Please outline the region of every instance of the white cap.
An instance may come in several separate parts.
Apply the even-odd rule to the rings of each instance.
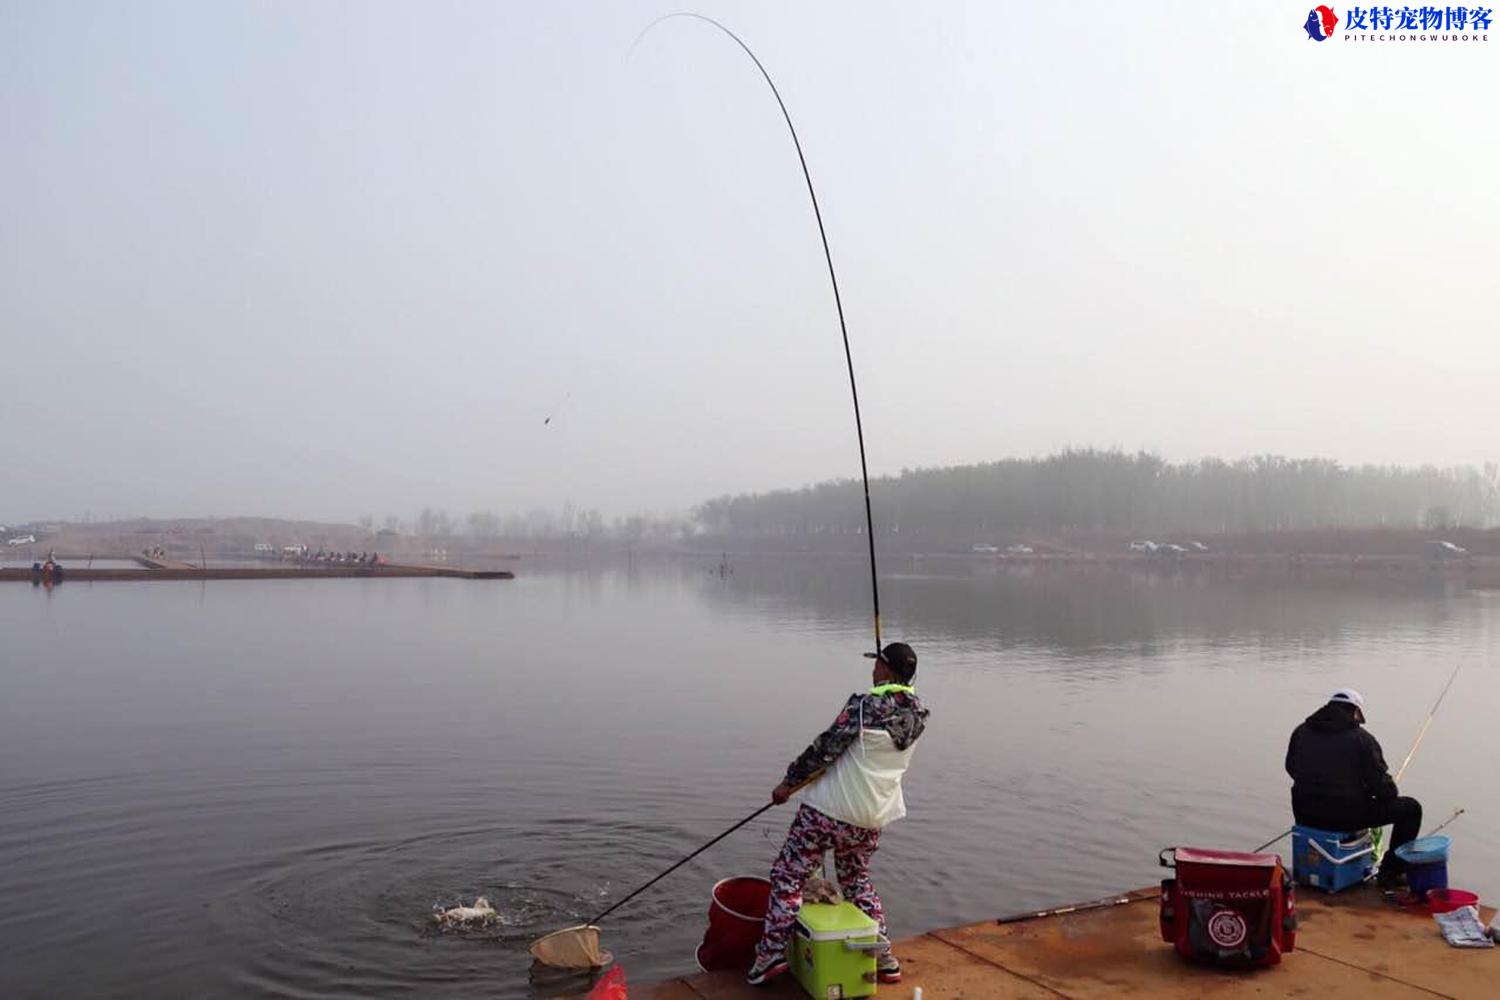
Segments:
[[[1334,692],[1329,698],[1329,702],[1340,702],[1352,704],[1363,711],[1364,707],[1364,700],[1362,696],[1358,691],[1351,688],[1343,688]]]

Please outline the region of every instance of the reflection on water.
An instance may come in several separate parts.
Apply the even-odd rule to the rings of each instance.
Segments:
[[[1428,606],[1420,627],[1428,629],[1456,611],[1439,598],[1463,595],[1463,581],[1432,579],[1389,579],[1363,574],[1328,574],[1297,579],[1272,573],[1231,575],[1218,565],[1202,564],[1162,570],[1128,569],[1105,565],[1039,565],[1008,567],[988,561],[908,557],[882,578],[884,601],[913,626],[955,641],[968,640],[995,650],[1028,647],[1083,656],[1124,648],[1144,656],[1180,637],[1199,644],[1255,642],[1312,649],[1336,641],[1350,630],[1394,623],[1389,615],[1418,601]],[[811,563],[741,559],[726,586],[707,589],[714,604],[763,608],[783,619],[841,624],[869,613],[868,579],[860,577],[856,561]]]
[[[0,899],[0,993],[190,994],[527,995],[525,946],[534,936],[585,919],[763,803],[785,764],[868,676],[868,578],[858,560],[739,559],[722,575],[715,558],[528,571],[515,581],[359,580],[68,585],[47,596],[26,587],[0,588]],[[1288,825],[1282,755],[1289,730],[1335,686],[1360,686],[1389,759],[1398,760],[1455,662],[1466,664],[1405,783],[1437,821],[1465,805],[1454,833],[1453,882],[1500,896],[1499,794],[1485,766],[1487,706],[1500,691],[1493,662],[1500,595],[1461,591],[1439,581],[1230,576],[1214,572],[1139,573],[1107,568],[1008,570],[980,560],[911,560],[888,564],[881,586],[888,637],[911,640],[923,658],[918,683],[934,715],[908,781],[909,818],[889,830],[874,870],[897,935],[1152,882],[1156,850],[1177,843],[1250,848]],[[772,812],[609,918],[604,939],[636,979],[689,969],[714,879],[767,867],[791,812]],[[502,916],[496,928],[472,936],[431,933],[432,906],[486,894]],[[88,921],[34,920],[60,900],[90,900]]]

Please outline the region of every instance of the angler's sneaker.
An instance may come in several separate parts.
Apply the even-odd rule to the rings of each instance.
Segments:
[[[788,963],[783,953],[767,958],[757,957],[746,975],[746,981],[749,985],[756,986],[764,985],[784,973],[788,970]]]
[[[902,977],[900,964],[893,953],[888,952],[878,958],[876,973],[878,982],[882,984],[895,984],[900,982]]]

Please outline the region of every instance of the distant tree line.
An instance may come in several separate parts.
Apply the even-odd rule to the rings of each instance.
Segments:
[[[580,508],[569,502],[555,510],[538,507],[523,512],[501,513],[490,511],[475,511],[460,519],[439,508],[427,507],[409,521],[394,515],[388,516],[381,523],[381,531],[430,539],[467,539],[475,541],[510,540],[550,541],[573,540],[589,542],[609,541],[630,544],[646,542],[664,543],[678,541],[691,527],[685,518],[671,515],[638,514],[606,520],[598,509],[589,507]],[[369,532],[375,529],[375,519],[368,515],[359,519],[360,526]]]
[[[908,471],[871,481],[877,535],[900,547],[965,547],[974,542],[1100,536],[1237,533],[1341,527],[1488,527],[1500,521],[1500,467],[1413,468],[1369,465],[1350,467],[1325,459],[1294,459],[1267,455],[1232,461],[1214,459],[1172,464],[1151,453],[1072,448],[1052,456]],[[697,532],[710,536],[829,547],[827,543],[864,534],[865,524],[861,482],[845,478],[793,490],[719,497],[701,504],[693,513]]]

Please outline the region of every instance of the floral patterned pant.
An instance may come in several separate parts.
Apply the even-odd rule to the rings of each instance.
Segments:
[[[851,825],[832,818],[806,805],[801,805],[791,825],[783,849],[770,870],[771,901],[757,948],[757,960],[779,955],[785,951],[791,929],[801,905],[804,885],[811,872],[822,863],[824,853],[831,849],[835,856],[835,873],[843,896],[878,923],[881,936],[887,932],[880,900],[869,878],[869,865],[878,847],[880,831]]]

